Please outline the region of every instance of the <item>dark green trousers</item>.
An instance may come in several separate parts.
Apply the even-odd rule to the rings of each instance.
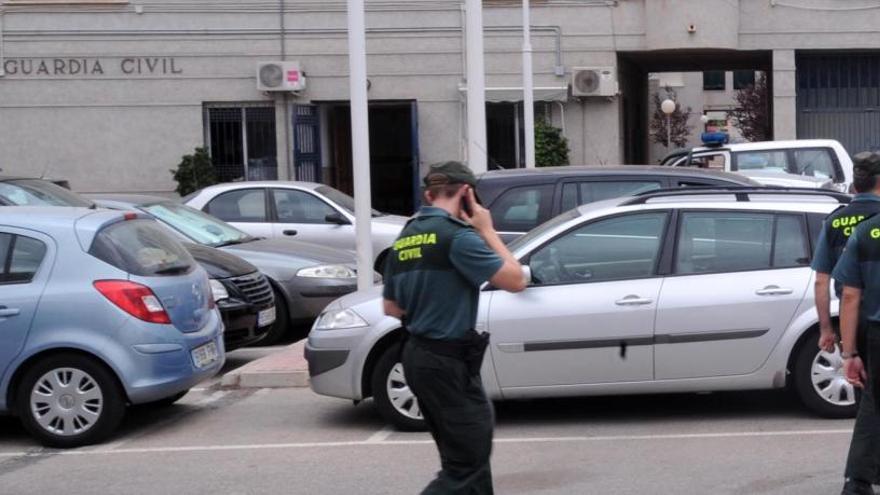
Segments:
[[[867,353],[864,358],[868,377],[863,391],[859,400],[859,407],[846,465],[845,476],[849,478],[873,483],[877,483],[880,476],[878,469],[880,465],[880,409],[877,402],[878,385],[877,381],[880,377],[880,326],[873,324],[869,328],[861,327],[866,335],[864,345],[860,348],[860,353]]]
[[[407,382],[417,398],[428,428],[439,450],[442,469],[434,480],[423,490],[421,494],[433,495],[460,494],[464,495],[493,494],[493,489],[490,462],[494,424],[494,414],[491,402],[487,398],[479,375],[474,376],[469,373],[464,360],[438,354],[429,350],[409,339],[403,348],[402,361]]]

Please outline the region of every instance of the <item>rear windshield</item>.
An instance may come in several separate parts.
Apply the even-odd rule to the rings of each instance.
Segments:
[[[66,189],[48,181],[36,179],[15,179],[0,182],[0,196],[15,206],[62,206],[91,207],[93,203]]]
[[[195,266],[195,261],[182,245],[170,236],[165,229],[153,220],[140,219],[116,223],[102,230],[96,237],[89,252],[93,256],[131,274],[139,276],[167,276],[178,275],[190,272]]]

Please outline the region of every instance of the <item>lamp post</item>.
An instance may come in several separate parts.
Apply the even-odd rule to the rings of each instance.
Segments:
[[[676,108],[676,103],[672,99],[666,98],[661,104],[661,111],[666,115],[667,139],[667,148],[670,148],[671,144],[671,116],[674,112]]]
[[[529,0],[523,0],[523,46],[522,50],[523,64],[523,94],[525,137],[525,164],[526,168],[532,168],[536,167],[535,152],[533,85],[532,56],[532,48],[530,40],[530,11]]]
[[[352,142],[352,160],[355,206],[355,230],[356,234],[358,289],[364,290],[373,286],[373,269],[371,231],[371,195],[367,83],[366,42],[364,0],[348,0],[348,30]]]

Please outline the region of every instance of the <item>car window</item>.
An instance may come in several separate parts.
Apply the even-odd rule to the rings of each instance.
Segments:
[[[578,184],[574,183],[565,183],[563,186],[561,202],[561,211],[567,211],[579,206],[579,197]]]
[[[327,223],[326,216],[338,212],[322,200],[313,195],[303,191],[282,189],[273,189],[273,195],[278,223],[294,223],[317,224]]]
[[[490,209],[495,227],[498,231],[517,232],[524,232],[530,230],[548,218],[551,212],[553,189],[553,185],[545,184],[546,185],[527,186],[510,189],[504,193],[491,205]]]
[[[324,196],[333,203],[349,212],[350,214],[355,215],[355,202],[353,197],[329,186],[320,186],[315,188],[316,192]],[[383,216],[385,214],[377,210],[373,209],[372,212],[373,217]]]
[[[726,166],[726,156],[722,153],[714,153],[712,154],[707,154],[693,155],[690,160],[689,166],[699,168],[719,170],[725,170]],[[687,159],[687,155],[676,162],[674,166],[685,166]]]
[[[656,212],[623,216],[597,221],[564,234],[534,252],[528,260],[535,285],[566,283],[593,282],[649,277],[654,274],[667,216],[666,212]]]
[[[20,284],[32,281],[44,258],[47,250],[46,245],[39,240],[24,236],[16,236],[8,234],[0,234],[0,272],[0,284]]]
[[[0,195],[15,206],[62,206],[91,207],[92,203],[77,194],[46,180],[32,179],[14,179],[0,182]]]
[[[142,208],[156,218],[170,226],[194,242],[215,247],[221,247],[226,245],[237,244],[249,241],[252,237],[231,225],[201,211],[182,204],[170,202],[163,202],[144,206]]]
[[[770,214],[730,212],[684,212],[682,216],[681,224],[679,229],[675,267],[675,274],[694,274],[769,269],[771,261],[773,222],[774,216]]]
[[[774,243],[774,247],[773,268],[780,268],[803,266],[809,264],[808,244],[802,217],[791,215],[778,215]]]
[[[768,151],[746,151],[736,153],[736,170],[765,170],[773,172],[788,173],[792,170],[788,161],[788,154],[786,150],[770,150]]]
[[[586,182],[580,183],[580,204],[584,204],[623,196],[634,195],[643,192],[662,188],[660,181],[634,181],[606,181]]]
[[[829,149],[794,149],[795,172],[800,175],[810,176],[823,178],[838,179],[835,166]]]
[[[156,221],[143,219],[118,222],[100,231],[93,242],[89,253],[99,259],[129,273],[140,276],[163,276],[178,275],[190,272],[195,266],[195,261],[182,245],[178,242]]]
[[[242,189],[220,194],[206,205],[205,211],[212,215],[229,222],[258,223],[267,222],[265,195],[265,189]]]

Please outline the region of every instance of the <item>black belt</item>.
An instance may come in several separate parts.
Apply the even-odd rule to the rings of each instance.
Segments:
[[[415,345],[430,352],[443,356],[464,361],[471,375],[478,375],[485,352],[489,344],[490,336],[488,332],[480,333],[469,329],[464,339],[450,340],[444,340],[432,339],[410,334],[409,339]]]

